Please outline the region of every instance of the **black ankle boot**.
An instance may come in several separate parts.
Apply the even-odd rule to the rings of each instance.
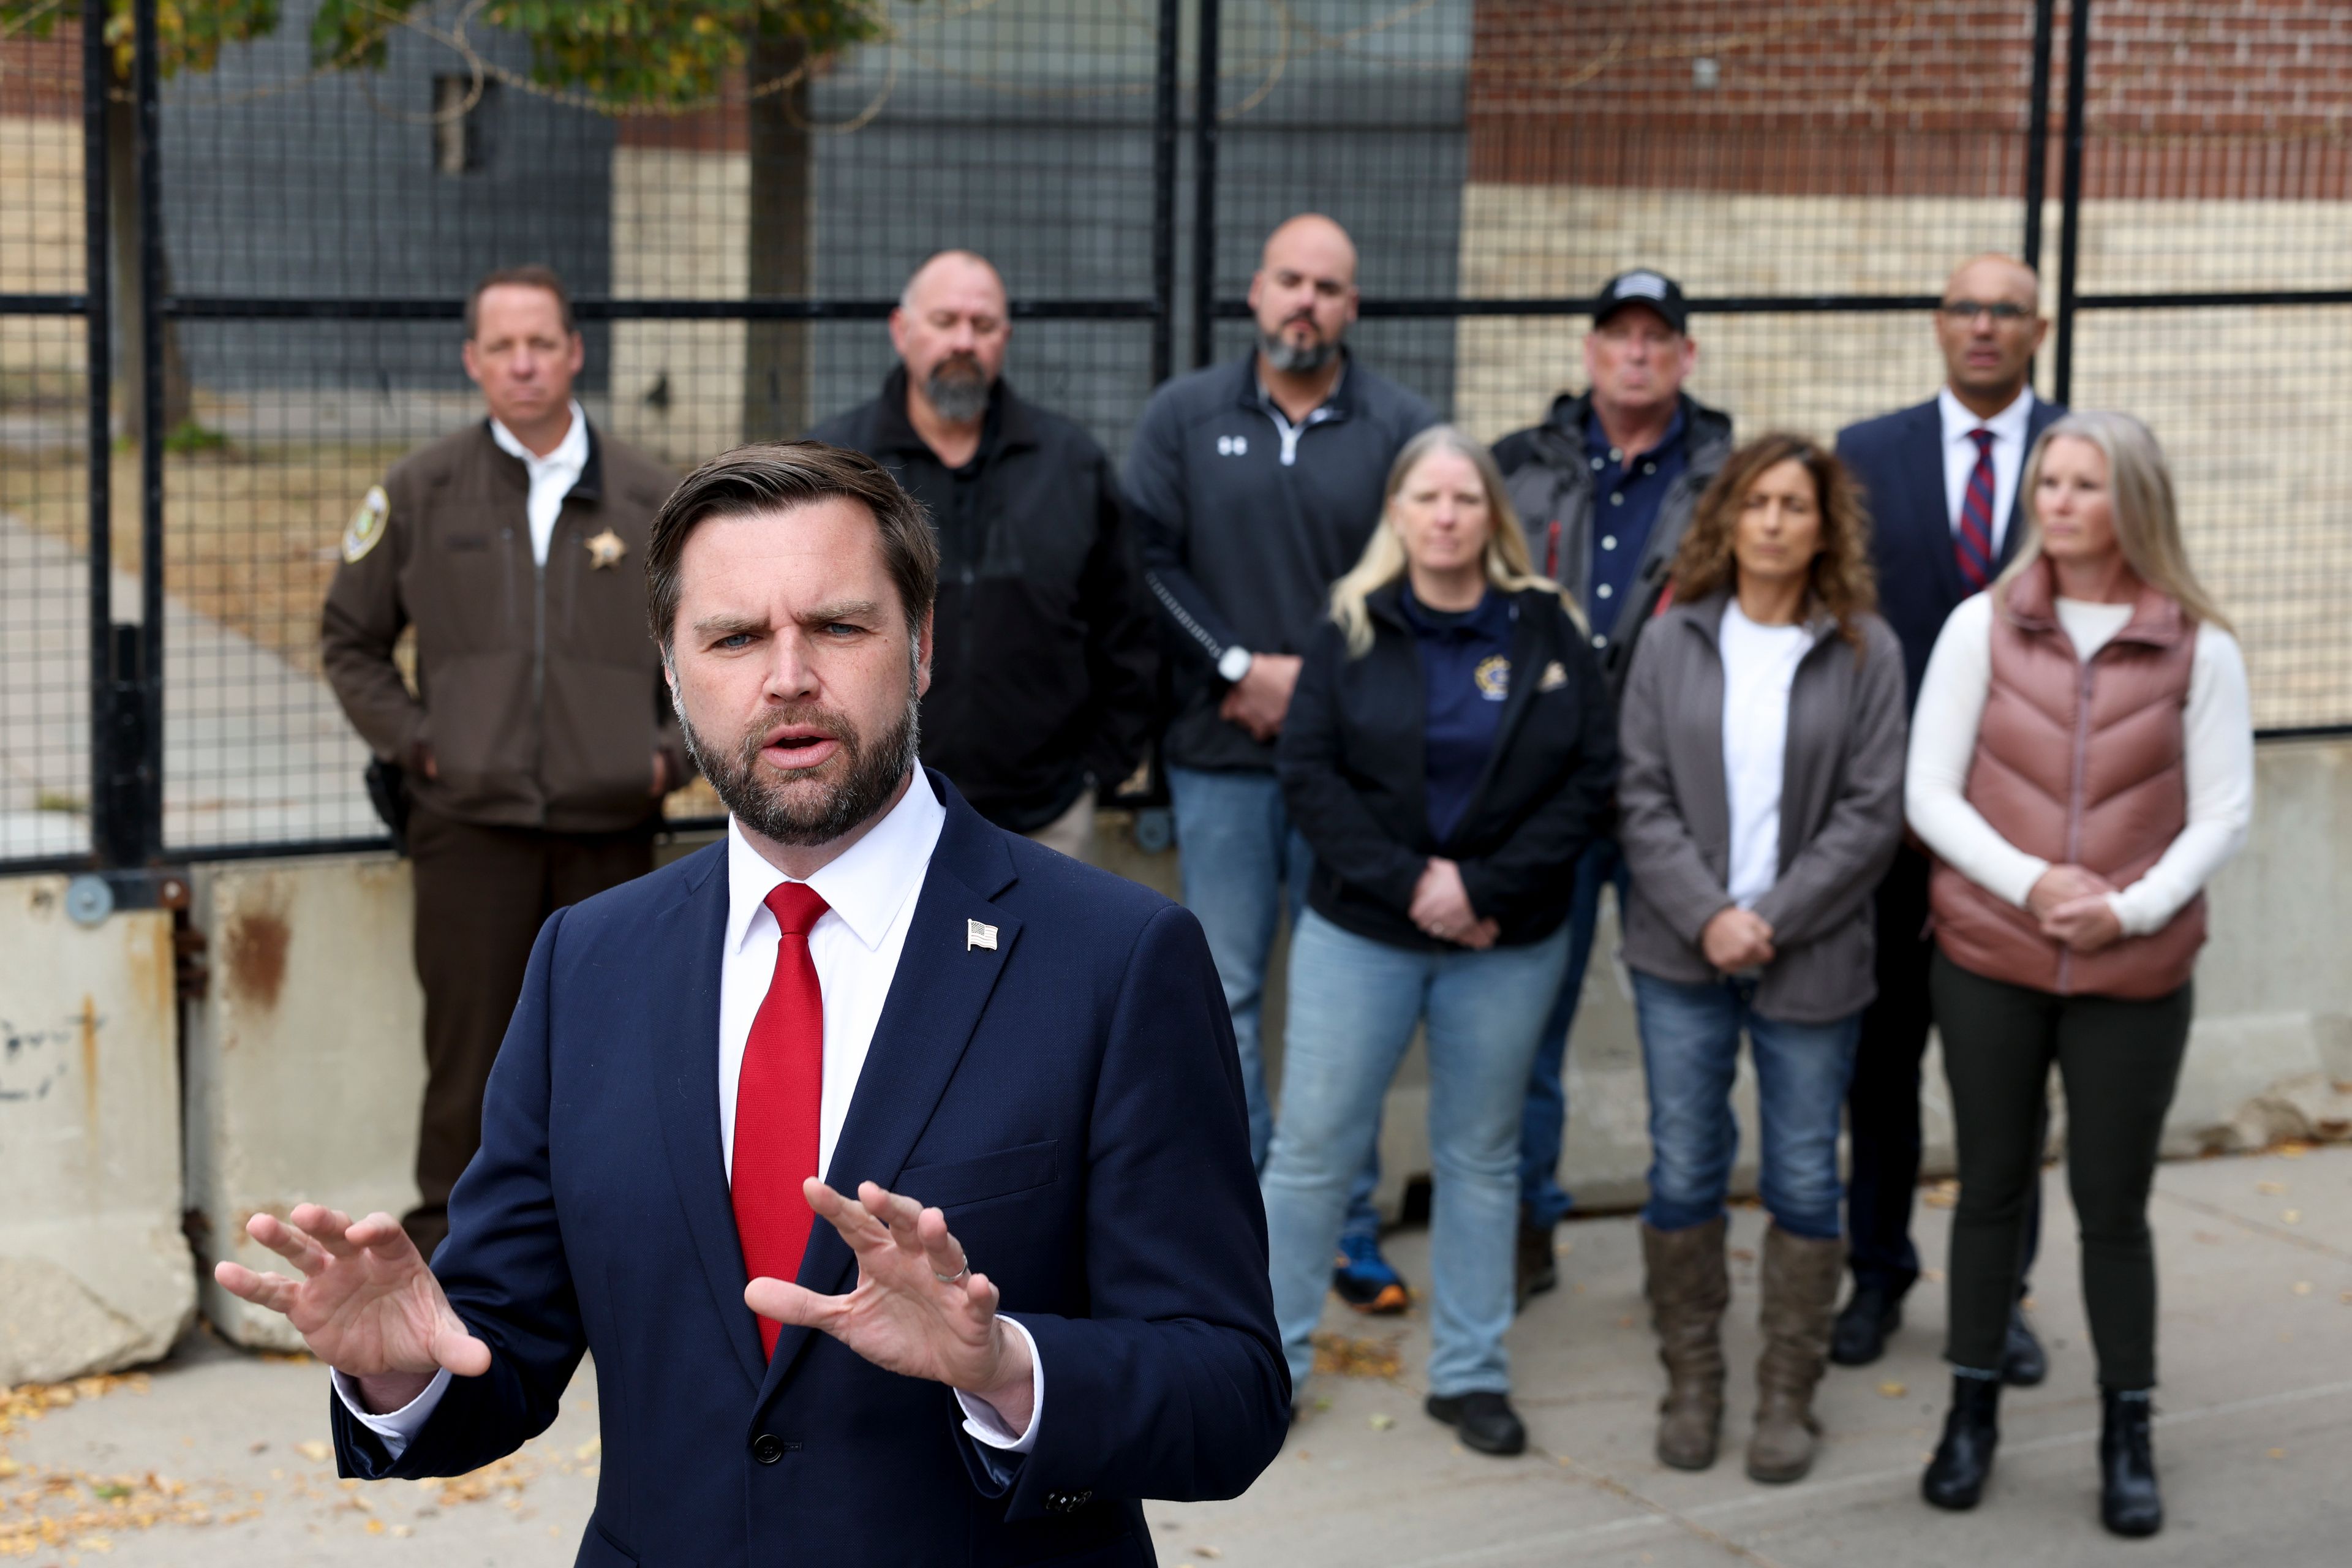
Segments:
[[[2152,1455],[2149,1399],[2147,1391],[2120,1391],[2102,1388],[2103,1426],[2100,1447],[2102,1482],[2101,1518],[2108,1531],[2125,1537],[2147,1537],[2159,1531],[2164,1516]]]
[[[1997,1376],[1954,1375],[1952,1401],[1939,1445],[1922,1479],[1922,1494],[1932,1506],[1953,1510],[1970,1510],[1979,1503],[1988,1479],[1999,1436],[1997,1420],[2001,1384]]]

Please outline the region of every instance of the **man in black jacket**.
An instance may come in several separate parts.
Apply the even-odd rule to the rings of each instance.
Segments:
[[[1612,699],[1622,690],[1635,639],[1657,606],[1696,501],[1732,449],[1732,420],[1682,392],[1699,351],[1687,331],[1687,307],[1678,284],[1656,272],[1639,268],[1609,279],[1596,298],[1583,352],[1589,391],[1558,397],[1543,425],[1507,436],[1494,449],[1538,571],[1567,587],[1584,612]],[[1587,849],[1576,868],[1569,963],[1530,1077],[1523,1124],[1517,1286],[1520,1299],[1555,1287],[1552,1231],[1572,1203],[1557,1180],[1567,1113],[1561,1070],[1592,944],[1603,886],[1614,886],[1622,911],[1628,876],[1616,841],[1604,831]]]
[[[817,426],[811,438],[858,450],[884,465],[928,510],[942,551],[932,684],[920,710],[922,759],[949,776],[983,817],[1080,859],[1087,856],[1097,787],[1115,787],[1142,761],[1151,719],[1156,665],[1153,634],[1116,477],[1101,447],[1076,424],[1019,398],[1000,374],[1011,332],[1006,291],[992,264],[971,252],[948,249],[927,259],[909,279],[888,325],[899,362],[875,399]]]
[[[1184,901],[1202,922],[1233,1017],[1249,1103],[1254,1156],[1262,1163],[1273,1126],[1259,1044],[1264,977],[1285,896],[1294,921],[1306,894],[1312,855],[1286,816],[1273,756],[1306,647],[1328,616],[1329,584],[1357,563],[1380,517],[1389,468],[1406,441],[1436,420],[1424,401],[1351,358],[1342,344],[1358,309],[1355,247],[1335,221],[1312,213],[1287,219],[1267,239],[1249,291],[1259,342],[1246,359],[1176,377],[1156,391],[1136,430],[1124,470],[1150,587],[1169,633],[1178,709],[1163,743],[1181,858]],[[1343,1246],[1350,1261],[1335,1282],[1352,1303],[1370,1311],[1403,1310],[1408,1295],[1378,1252],[1369,1170],[1357,1190]]]
[[[1929,401],[1850,426],[1838,434],[1837,453],[1863,487],[1870,508],[1881,611],[1903,643],[1909,700],[1915,703],[1928,656],[1950,612],[2004,569],[2025,532],[2021,475],[2033,441],[2066,410],[2038,399],[2031,387],[2032,363],[2049,324],[2038,312],[2038,275],[2015,258],[1987,255],[1964,262],[1948,279],[1934,324],[1948,382]],[[1927,857],[1905,845],[1876,890],[1876,998],[1864,1013],[1848,1103],[1853,1142],[1846,1224],[1854,1289],[1836,1323],[1831,1354],[1840,1364],[1861,1365],[1878,1360],[1920,1267],[1908,1230],[1921,1157],[1920,1068],[1930,1024]],[[2002,1370],[2006,1382],[2027,1386],[2042,1381],[2047,1361],[2020,1307],[2013,1313]],[[2038,1186],[2023,1260],[2030,1269],[2039,1236]]]

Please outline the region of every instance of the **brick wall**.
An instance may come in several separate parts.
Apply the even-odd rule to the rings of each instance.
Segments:
[[[1478,0],[1469,102],[1473,179],[1522,184],[1630,185],[1788,194],[1990,195],[2021,191],[2033,21],[2032,0],[1653,0],[1634,7],[1608,0]],[[2352,193],[2352,7],[2338,0],[2095,0],[2092,34],[2085,193],[2091,196],[2341,199]],[[2061,4],[2053,58],[2050,186],[2055,191],[2067,21]]]

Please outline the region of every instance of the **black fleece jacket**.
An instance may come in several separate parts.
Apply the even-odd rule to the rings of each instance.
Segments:
[[[1328,621],[1310,644],[1279,742],[1278,766],[1286,808],[1316,855],[1308,903],[1317,912],[1351,932],[1400,947],[1433,952],[1453,945],[1424,935],[1407,917],[1414,888],[1429,858],[1455,860],[1475,914],[1498,921],[1502,945],[1532,943],[1551,935],[1569,912],[1577,858],[1604,824],[1615,778],[1615,724],[1606,685],[1590,640],[1552,592],[1535,588],[1514,595],[1508,692],[1492,753],[1464,816],[1443,844],[1432,840],[1425,805],[1425,700],[1417,639],[1401,610],[1402,584],[1391,584],[1369,596],[1373,644],[1361,658],[1349,658],[1340,627]]]
[[[1012,831],[1027,832],[1052,821],[1078,799],[1089,773],[1103,789],[1115,788],[1142,759],[1155,712],[1157,647],[1119,486],[1107,455],[1076,423],[1023,400],[1001,379],[992,391],[980,449],[959,478],[915,433],[906,416],[906,370],[893,370],[877,398],[817,426],[811,438],[858,450],[884,465],[929,511],[941,549],[931,686],[921,705],[921,758],[946,774],[985,818]]]

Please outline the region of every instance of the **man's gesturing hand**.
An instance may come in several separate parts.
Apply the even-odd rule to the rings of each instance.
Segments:
[[[1027,1428],[1033,1413],[1033,1363],[1025,1337],[996,1317],[1000,1293],[984,1275],[966,1272],[968,1261],[941,1214],[866,1181],[853,1202],[813,1177],[803,1189],[812,1210],[832,1225],[856,1256],[859,1279],[847,1296],[821,1296],[792,1282],[758,1278],[747,1284],[744,1300],[756,1312],[783,1324],[818,1329],[884,1370],[945,1384],[986,1402],[1015,1434]]]
[[[234,1295],[287,1316],[317,1358],[359,1382],[364,1404],[375,1411],[395,1410],[416,1397],[442,1367],[464,1377],[480,1375],[490,1368],[490,1351],[458,1319],[414,1243],[392,1217],[379,1212],[355,1224],[347,1215],[307,1203],[292,1209],[289,1223],[266,1213],[254,1215],[247,1226],[249,1236],[295,1265],[303,1277],[299,1281],[225,1261],[215,1265],[215,1279]]]

